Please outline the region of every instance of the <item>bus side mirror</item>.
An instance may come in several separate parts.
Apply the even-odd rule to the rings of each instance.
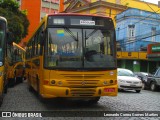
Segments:
[[[13,36],[12,32],[7,32],[7,42],[8,44],[12,44],[13,42],[14,37]]]

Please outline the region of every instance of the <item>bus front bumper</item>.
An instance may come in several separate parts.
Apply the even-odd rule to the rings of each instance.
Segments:
[[[117,85],[113,85],[100,87],[92,87],[90,88],[86,87],[88,88],[83,87],[79,88],[81,87],[74,88],[64,87],[53,86],[43,85],[43,93],[40,95],[44,98],[48,98],[61,97],[93,97],[108,96],[117,96],[118,91],[118,87]]]

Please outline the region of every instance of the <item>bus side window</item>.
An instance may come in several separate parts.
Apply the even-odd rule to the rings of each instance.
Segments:
[[[42,55],[44,43],[45,39],[45,35],[46,31],[44,29],[44,24],[43,24],[40,29],[39,31],[38,38],[38,50],[40,55]]]

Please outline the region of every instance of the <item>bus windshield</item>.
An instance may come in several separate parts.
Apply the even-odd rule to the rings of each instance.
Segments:
[[[2,50],[4,49],[2,49],[5,37],[5,28],[6,30],[5,26],[5,22],[4,21],[0,21],[0,62],[2,62],[3,58],[3,53],[2,55],[3,51]]]
[[[87,69],[92,68],[90,69],[97,68],[104,69],[113,68],[116,66],[115,59],[115,54],[113,46],[114,36],[114,31],[105,29],[103,28],[94,28],[96,29],[90,28],[85,29],[83,28],[68,28],[62,27],[64,28],[48,28],[47,39],[45,46],[45,67],[59,68],[71,68],[82,69],[86,68]]]

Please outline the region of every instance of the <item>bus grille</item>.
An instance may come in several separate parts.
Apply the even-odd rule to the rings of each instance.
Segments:
[[[89,97],[94,95],[96,91],[93,87],[93,89],[89,88],[72,88],[71,91],[71,95],[74,97],[87,97],[88,96]]]
[[[66,80],[70,88],[71,87],[92,87],[90,86],[95,87],[98,85],[99,80]]]

